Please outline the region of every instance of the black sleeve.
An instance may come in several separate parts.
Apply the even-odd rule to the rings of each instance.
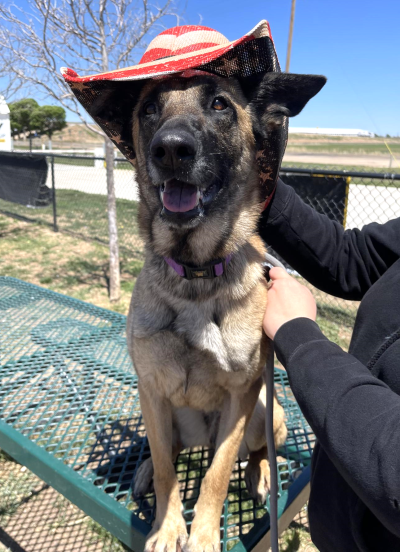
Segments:
[[[317,212],[302,201],[293,189],[279,180],[273,200],[260,219],[259,231],[262,238],[300,274],[318,288],[332,295],[352,300],[360,300],[373,283],[400,257],[400,218],[381,224],[374,223],[364,226],[362,230],[354,229],[344,231],[342,225]]]
[[[300,407],[321,445],[337,469],[354,491],[387,529],[400,538],[400,397],[384,383],[371,375],[368,369],[355,358],[324,337],[316,323],[306,318],[298,318],[284,324],[277,332],[274,342],[278,358],[287,370],[291,387]],[[400,358],[400,341],[396,341],[387,351],[393,358],[387,362]]]

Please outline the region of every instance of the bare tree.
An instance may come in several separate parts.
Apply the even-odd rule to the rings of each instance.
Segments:
[[[52,98],[77,115],[88,126],[83,109],[69,89],[60,73],[60,66],[66,66],[84,74],[107,71],[134,64],[140,51],[146,46],[145,42],[160,29],[164,17],[173,15],[178,18],[172,10],[172,0],[162,0],[162,6],[151,6],[147,1],[121,0],[28,0],[23,9],[7,1],[0,4],[0,74],[6,82],[1,93],[9,100],[17,97],[22,87],[26,96],[33,91],[41,91],[43,96]],[[100,129],[95,130],[91,124],[89,128],[104,136],[107,179],[110,258],[110,301],[118,301],[120,294],[119,252],[118,246],[117,220],[113,170],[114,160],[113,144]]]

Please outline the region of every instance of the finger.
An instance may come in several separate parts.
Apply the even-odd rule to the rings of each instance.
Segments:
[[[279,267],[274,267],[270,269],[269,274],[270,279],[273,281],[278,279],[291,278],[291,276],[283,269]]]

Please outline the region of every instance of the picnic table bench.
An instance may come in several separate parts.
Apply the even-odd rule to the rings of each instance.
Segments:
[[[155,498],[152,493],[139,500],[132,495],[133,483],[138,466],[150,454],[140,410],[136,375],[126,348],[125,316],[39,287],[10,277],[0,277],[0,448],[41,478],[108,530],[134,551],[142,551],[155,514]],[[285,370],[275,369],[275,383],[278,396],[285,409],[289,439],[279,452],[279,502],[280,530],[287,526],[308,498],[311,452],[315,438],[300,411],[289,388]],[[267,550],[269,542],[269,525],[268,506],[257,506],[249,496],[245,487],[243,464],[237,463],[232,475],[228,494],[221,518],[221,535],[222,551]],[[187,522],[191,523],[193,507],[198,495],[201,479],[212,458],[212,452],[206,449],[185,450],[178,458],[176,466]]]

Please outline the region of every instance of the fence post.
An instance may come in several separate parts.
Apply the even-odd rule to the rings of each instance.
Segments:
[[[52,194],[53,216],[53,228],[54,232],[58,232],[57,220],[56,201],[55,181],[54,168],[54,155],[52,155],[51,158],[51,166],[52,188]]]

